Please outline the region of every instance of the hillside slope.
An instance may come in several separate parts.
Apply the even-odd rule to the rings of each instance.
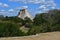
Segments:
[[[30,36],[18,37],[12,37],[4,38],[0,38],[0,40],[60,40],[60,32],[50,32],[48,33],[43,33],[36,35]]]

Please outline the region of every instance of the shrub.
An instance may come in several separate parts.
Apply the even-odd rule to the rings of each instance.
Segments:
[[[4,23],[0,23],[0,37],[10,37],[17,36],[21,36],[25,35],[19,28],[16,24],[10,23],[6,23],[8,22]]]

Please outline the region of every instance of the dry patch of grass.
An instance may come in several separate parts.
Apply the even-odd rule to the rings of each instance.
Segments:
[[[50,32],[48,33],[43,33],[36,35],[29,36],[19,37],[12,37],[4,38],[0,38],[0,40],[60,40],[60,32]]]

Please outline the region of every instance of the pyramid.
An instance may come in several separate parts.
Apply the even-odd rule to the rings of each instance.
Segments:
[[[25,9],[21,9],[18,14],[18,17],[24,19],[26,17],[30,18],[32,21],[32,18],[28,11]]]

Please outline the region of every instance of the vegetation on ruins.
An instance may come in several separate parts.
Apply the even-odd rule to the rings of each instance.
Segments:
[[[4,17],[3,15],[0,15],[0,37],[10,37],[17,36],[21,36],[34,35],[39,33],[50,32],[56,31],[60,31],[60,10],[56,9],[52,10],[50,10],[46,13],[40,13],[36,14],[33,20],[30,20],[27,16],[24,20],[20,18],[18,18],[17,16],[7,17],[9,16]],[[28,32],[26,33],[21,30],[20,31],[20,27],[21,27],[24,26],[25,28],[29,28]]]

